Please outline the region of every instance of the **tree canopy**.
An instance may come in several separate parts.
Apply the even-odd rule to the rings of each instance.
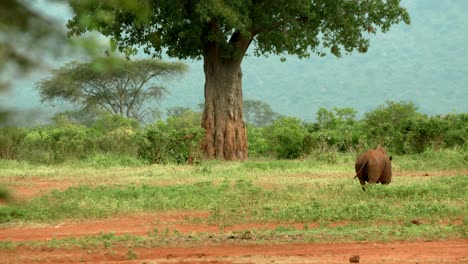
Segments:
[[[150,106],[153,100],[161,100],[168,90],[162,85],[162,81],[188,70],[185,64],[178,62],[164,62],[159,60],[145,59],[132,61],[121,58],[111,57],[93,59],[88,62],[72,62],[52,72],[52,76],[37,83],[42,102],[66,101],[73,104],[79,109],[93,109],[98,107],[110,113],[136,119],[141,121],[149,114],[153,113],[155,109]]]
[[[41,58],[44,53],[48,54],[58,50],[57,46],[61,45],[65,39],[65,32],[59,30],[56,22],[32,8],[29,2],[17,0],[2,0],[0,3],[0,94],[11,86],[11,82],[16,78],[41,63]],[[6,122],[14,112],[10,109],[0,106],[0,125]]]
[[[6,89],[15,76],[28,70],[42,63],[43,54],[51,54],[58,51],[60,46],[64,44],[66,40],[66,35],[64,31],[59,29],[59,24],[51,18],[35,9],[31,5],[25,1],[11,0],[2,0],[0,3],[0,72],[3,74],[0,77],[0,89]]]
[[[79,35],[87,31],[96,30],[113,39],[121,50],[136,46],[143,46],[146,53],[158,56],[165,50],[170,57],[199,59],[203,57],[207,43],[214,42],[218,44],[224,57],[243,56],[250,43],[253,42],[255,55],[281,54],[286,53],[306,57],[314,53],[324,55],[328,49],[336,56],[340,56],[342,51],[349,52],[355,50],[366,52],[369,45],[368,34],[375,34],[380,27],[382,32],[388,31],[392,25],[402,21],[409,23],[410,19],[405,9],[400,6],[400,0],[372,0],[360,1],[338,0],[307,0],[295,1],[277,0],[253,1],[239,0],[225,1],[213,0],[191,1],[142,0],[138,2],[139,9],[133,4],[123,4],[118,1],[87,1],[69,0],[71,5],[77,15],[68,23],[71,35]]]

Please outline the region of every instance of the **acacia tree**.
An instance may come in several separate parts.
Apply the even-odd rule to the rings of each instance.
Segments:
[[[96,30],[114,40],[120,50],[135,46],[143,47],[146,53],[158,56],[164,51],[170,56],[182,59],[204,59],[205,84],[204,88],[205,100],[202,127],[207,131],[202,146],[206,157],[211,158],[235,160],[247,158],[247,144],[246,131],[243,120],[242,83],[241,63],[249,47],[253,45],[255,56],[286,53],[296,55],[302,58],[308,57],[312,54],[325,55],[327,50],[339,57],[343,51],[350,53],[355,50],[362,52],[368,51],[370,33],[374,33],[380,28],[382,32],[388,31],[391,26],[402,21],[409,23],[409,16],[406,10],[400,6],[400,0],[246,0],[141,0],[132,2],[139,4],[139,8],[121,1],[96,1],[68,0],[76,14],[68,24],[71,35],[79,35],[87,31]]]
[[[161,100],[168,90],[160,84],[160,80],[185,72],[187,68],[185,64],[178,62],[165,62],[149,59],[131,61],[122,58],[108,57],[106,58],[97,58],[85,63],[72,62],[52,72],[52,76],[38,82],[36,86],[39,90],[42,102],[66,101],[75,105],[79,110],[100,108],[110,113],[136,119],[141,121],[155,110],[147,105],[153,100]]]
[[[270,105],[262,101],[258,100],[244,100],[243,104],[243,108],[244,118],[246,122],[254,125],[260,127],[265,126],[271,124],[278,115],[278,114],[273,111]]]

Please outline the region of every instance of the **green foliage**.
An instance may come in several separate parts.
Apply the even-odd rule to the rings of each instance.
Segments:
[[[118,129],[138,129],[139,125],[138,121],[134,119],[124,117],[119,115],[105,114],[104,114],[91,125],[91,129],[92,128],[103,133],[111,131]]]
[[[35,128],[29,131],[26,136],[22,145],[20,158],[35,162],[50,164],[59,163],[69,159],[82,159],[95,153],[98,149],[98,138],[102,135],[98,131],[92,130],[80,125],[68,125],[60,127],[52,126],[47,126]]]
[[[394,157],[393,163],[397,162],[397,169],[418,171],[431,170],[450,170],[465,169],[468,161],[468,155],[466,151],[454,149],[447,149],[445,150],[427,150],[423,153],[417,154],[407,154],[400,156]]]
[[[7,72],[0,80],[0,91],[5,90],[18,75],[28,71],[42,64],[43,57],[41,53],[53,54],[63,50],[65,42],[65,34],[59,27],[56,22],[42,13],[37,11],[31,4],[17,0],[0,1],[0,10],[2,10],[0,17],[0,72]]]
[[[321,107],[316,114],[317,123],[312,123],[306,124],[309,133],[305,139],[304,148],[307,154],[315,154],[320,155],[325,152],[328,152],[332,150],[345,151],[352,151],[360,147],[359,141],[360,139],[360,128],[359,124],[355,119],[357,111],[351,108],[338,108],[334,107],[331,111]]]
[[[263,2],[226,1],[203,1],[186,3],[185,1],[140,1],[140,8],[130,7],[118,1],[103,1],[99,2],[69,0],[75,16],[67,25],[71,35],[80,35],[88,31],[96,30],[113,39],[113,43],[121,52],[139,46],[143,47],[146,53],[159,56],[164,50],[170,57],[187,58],[199,58],[203,56],[206,48],[213,43],[217,46],[222,58],[235,58],[242,57],[251,41],[255,38],[256,43],[254,53],[260,55],[288,53],[306,57],[313,53],[324,54],[323,48],[330,48],[333,55],[340,56],[342,50],[349,53],[354,50],[365,52],[369,46],[368,33],[373,34],[380,28],[382,32],[387,32],[391,26],[402,21],[409,23],[410,19],[408,14],[398,1],[377,1],[371,2],[351,1],[328,1],[317,3],[308,1],[292,2],[285,4],[281,1]]]
[[[177,109],[177,110],[173,108],[172,111],[168,111],[169,115],[166,121],[169,127],[176,130],[181,129],[196,128],[200,128],[201,126],[202,114],[201,112],[194,112],[193,110],[189,109]]]
[[[248,145],[249,151],[249,155],[252,157],[266,156],[267,157],[271,155],[272,153],[270,142],[266,137],[266,131],[268,131],[268,128],[258,127],[248,124],[246,125],[247,129]]]
[[[468,146],[467,142],[468,138],[468,113],[462,113],[460,114],[450,114],[445,116],[439,117],[441,116],[434,117],[435,120],[442,119],[442,120],[438,122],[446,122],[447,124],[446,132],[443,138],[443,147],[462,147],[466,150],[467,146]]]
[[[337,163],[341,153],[351,153],[362,152],[380,144],[385,146],[390,153],[415,157],[419,154],[435,155],[446,150],[461,154],[441,163],[457,163],[465,161],[464,154],[467,150],[468,120],[467,113],[430,116],[419,113],[413,103],[389,102],[368,113],[363,120],[355,120],[356,111],[349,108],[320,109],[317,113],[317,123],[304,123],[297,118],[283,117],[276,119],[271,125],[261,127],[246,123],[250,157],[275,157],[281,159],[292,159],[307,156],[317,161],[325,161],[332,164]],[[56,115],[52,125],[27,129],[17,128],[0,128],[0,158],[31,161],[36,163],[55,164],[70,160],[92,161],[96,157],[104,164],[125,164],[172,163],[199,162],[202,158],[199,147],[204,132],[200,127],[201,113],[187,108],[180,107],[169,109],[167,120],[141,128],[138,121],[117,115],[94,113],[88,119],[85,113],[68,112]],[[86,120],[87,126],[81,125],[81,120]],[[101,166],[99,161],[94,166]]]
[[[169,163],[167,162],[183,163],[187,162],[192,163],[201,159],[199,145],[203,135],[203,131],[201,128],[187,127],[177,128],[159,121],[154,125],[149,126],[139,135],[138,150],[138,157],[151,163]],[[179,125],[181,123],[174,122]]]
[[[297,158],[302,154],[309,155],[319,160],[325,160],[332,163],[336,162],[336,152],[362,152],[370,148],[374,148],[379,144],[387,147],[388,151],[398,154],[411,154],[434,150],[440,150],[446,148],[461,148],[466,150],[466,139],[468,135],[468,123],[466,114],[451,114],[444,116],[429,116],[419,113],[413,103],[387,101],[385,105],[381,105],[376,109],[365,114],[365,119],[355,121],[356,111],[350,108],[334,108],[330,110],[321,107],[317,113],[317,123],[302,123],[298,120],[293,118],[281,118],[277,120],[270,126],[263,128],[248,126],[249,149],[253,156],[268,156],[272,155],[281,158]]]
[[[349,108],[334,108],[330,111],[325,108],[320,107],[316,114],[317,124],[319,129],[336,129],[345,126],[351,126],[355,123],[355,119],[357,112],[355,109]]]
[[[16,128],[0,127],[0,159],[18,159],[22,144],[26,135],[26,131],[20,128]]]
[[[255,42],[254,51],[255,56],[288,53],[303,58],[315,53],[324,56],[324,49],[330,48],[333,55],[340,57],[342,50],[348,53],[355,51],[366,52],[369,45],[369,35],[362,32],[375,33],[375,28],[380,28],[382,32],[388,31],[391,26],[403,21],[409,23],[409,15],[405,8],[401,7],[399,1],[375,1],[371,3],[358,1],[335,1],[318,3],[306,1],[284,3],[280,1],[263,2],[247,1],[144,1],[139,3],[146,14],[142,17],[138,11],[114,1],[106,1],[97,3],[69,0],[70,5],[74,12],[74,17],[67,24],[70,35],[79,35],[95,30],[112,39],[111,45],[128,54],[137,54],[136,47],[143,48],[144,52],[161,58],[163,52],[169,56],[181,59],[205,59],[205,65],[213,65],[210,71],[205,67],[206,81],[216,75],[222,81],[208,82],[205,87],[206,99],[211,101],[209,90],[219,91],[216,100],[222,100],[207,109],[209,116],[220,111],[226,112],[224,107],[232,101],[227,89],[233,82],[226,80],[239,73],[240,65],[251,43]],[[208,145],[203,147],[207,156],[213,156],[211,149],[219,149],[216,156],[220,158],[237,159],[246,157],[247,150],[237,151],[230,145],[246,146],[246,135],[241,135],[232,143],[226,145],[219,140],[204,141]],[[226,122],[214,122],[215,128],[224,130]],[[283,153],[279,156],[297,157],[298,153],[290,154]],[[230,115],[224,114],[221,118],[228,119]],[[217,74],[218,70],[224,72],[230,74]],[[235,82],[241,83],[240,77]]]
[[[283,117],[276,120],[269,126],[264,131],[268,131],[265,136],[270,146],[276,157],[283,159],[292,159],[300,157],[303,153],[303,145],[304,139],[307,135],[307,131],[300,120],[296,118],[290,117]]]
[[[94,168],[103,168],[124,167],[134,167],[141,166],[149,164],[143,160],[138,159],[136,155],[127,155],[119,153],[120,154],[98,154],[88,157],[82,161],[82,167],[86,167],[90,166]],[[75,161],[74,163],[80,164],[80,162]]]
[[[467,124],[468,120],[465,114],[452,114],[445,116],[437,116],[429,117],[416,111],[417,109],[412,102],[398,102],[387,101],[385,105],[380,105],[377,109],[365,114],[364,125],[368,143],[372,145],[376,145],[380,144],[388,146],[390,151],[400,154],[421,153],[430,148],[439,149],[443,146],[451,147],[458,146],[465,147],[468,134]]]
[[[381,144],[389,147],[392,151],[398,153],[404,153],[404,147],[405,137],[402,124],[406,124],[419,117],[416,106],[410,102],[403,102],[399,103],[390,101],[387,101],[385,105],[380,105],[374,110],[365,114],[365,123],[367,138],[373,140],[371,144],[376,145]]]
[[[9,202],[12,198],[12,191],[5,187],[0,185],[0,202]]]

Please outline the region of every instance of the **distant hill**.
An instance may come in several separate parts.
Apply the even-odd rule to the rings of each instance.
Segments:
[[[429,114],[442,114],[452,112],[468,112],[468,36],[466,28],[468,24],[468,0],[406,0],[401,2],[409,9],[412,21],[410,26],[402,24],[394,27],[386,34],[379,34],[371,39],[371,46],[368,52],[364,54],[355,53],[339,59],[332,56],[321,58],[315,56],[308,59],[301,60],[285,55],[286,61],[282,63],[277,55],[266,58],[246,57],[243,63],[243,90],[244,98],[262,100],[271,105],[274,111],[284,115],[294,116],[311,121],[319,107],[351,107],[357,109],[360,115],[375,108],[387,100],[399,101],[401,100],[412,101],[418,106],[420,111]],[[161,104],[163,108],[174,106],[187,106],[197,109],[197,105],[203,102],[203,89],[204,81],[202,61],[187,61],[191,69],[183,78],[166,84],[170,87],[171,95]],[[48,106],[40,105],[37,92],[32,89],[34,82],[42,77],[38,74],[32,78],[17,83],[14,93],[9,95],[7,102],[23,109],[34,107],[50,113],[61,110],[64,106],[59,106],[53,109]]]

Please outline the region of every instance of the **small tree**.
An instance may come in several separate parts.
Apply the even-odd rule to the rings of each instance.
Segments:
[[[375,110],[365,113],[364,122],[366,133],[371,145],[376,145],[380,144],[389,146],[390,150],[400,154],[404,153],[405,146],[404,148],[406,134],[411,130],[411,122],[415,119],[421,116],[421,114],[417,112],[417,107],[411,102],[402,102],[386,101],[386,103],[378,106]]]
[[[158,82],[186,71],[186,65],[178,62],[171,63],[148,59],[131,61],[121,58],[107,57],[105,58],[98,58],[86,63],[72,62],[58,69],[53,71],[52,77],[42,80],[36,85],[40,92],[42,102],[64,101],[74,104],[78,110],[93,109],[97,107],[113,114],[117,114],[129,118],[133,118],[141,121],[151,114],[156,113],[156,109],[149,105],[152,100],[161,100],[168,90]]]
[[[348,125],[352,125],[355,123],[355,119],[357,112],[354,108],[339,108],[335,107],[331,110],[325,109],[327,108],[320,107],[316,114],[317,126],[321,129],[336,129]]]

